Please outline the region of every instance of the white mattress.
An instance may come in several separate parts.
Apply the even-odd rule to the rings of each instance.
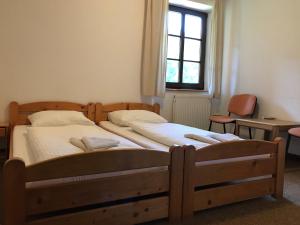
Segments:
[[[73,126],[53,127],[36,127],[20,126],[16,126],[13,133],[13,156],[18,157],[24,160],[25,164],[28,165],[53,158],[72,154],[83,153],[83,150],[72,145],[69,141],[70,137],[81,138],[85,136],[108,138],[116,140],[120,142],[119,146],[111,149],[142,148],[142,147],[126,139],[119,136],[106,131],[98,126],[93,126],[71,125]]]
[[[143,136],[144,135],[139,134],[134,131],[129,127],[121,127],[112,123],[113,122],[107,121],[103,121],[98,124],[101,126],[101,127],[111,132],[121,136],[130,140],[135,143],[148,149],[154,149],[162,151],[169,151],[169,147],[166,145],[161,144],[148,138]]]

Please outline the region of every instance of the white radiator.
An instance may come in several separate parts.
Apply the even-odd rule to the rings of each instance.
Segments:
[[[173,122],[207,130],[209,126],[209,118],[211,111],[211,99],[206,97],[190,96],[174,96],[173,103]]]

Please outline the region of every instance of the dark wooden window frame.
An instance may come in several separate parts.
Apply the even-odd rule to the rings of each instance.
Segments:
[[[180,52],[179,59],[167,58],[168,60],[172,60],[179,61],[179,82],[177,83],[166,82],[166,88],[171,89],[185,89],[200,90],[204,90],[205,65],[206,46],[207,30],[207,21],[208,15],[207,13],[198,11],[177,6],[173,5],[169,5],[169,11],[171,11],[178,12],[182,14],[182,26],[181,33],[180,35],[176,35],[168,34],[168,37],[171,36],[180,38],[181,43],[180,48]],[[200,39],[187,37],[184,36],[185,28],[185,16],[186,14],[201,17],[202,21],[202,35]],[[195,84],[192,84],[182,83],[183,75],[183,63],[186,62],[191,62],[200,63],[199,83]],[[198,61],[184,60],[184,39],[197,40],[201,42],[201,50],[200,61]]]

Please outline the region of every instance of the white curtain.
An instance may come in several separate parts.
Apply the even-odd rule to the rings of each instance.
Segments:
[[[211,13],[210,20],[209,30],[210,32],[208,36],[208,47],[207,45],[208,52],[206,65],[208,84],[207,82],[209,94],[218,99],[221,95],[222,68],[223,48],[223,37],[224,29],[223,31],[224,23],[223,15],[224,16],[223,0],[213,0],[212,3],[213,8]],[[199,0],[202,1],[207,2],[207,0]]]
[[[168,0],[145,0],[145,10],[144,33],[143,48],[142,57],[141,80],[141,91],[143,96],[154,96],[163,97],[165,94],[165,82],[167,50],[167,28],[168,6],[169,3]]]

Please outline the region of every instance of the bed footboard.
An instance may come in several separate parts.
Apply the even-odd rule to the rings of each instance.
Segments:
[[[197,150],[191,146],[185,146],[184,180],[183,197],[183,218],[187,219],[191,217],[195,211],[197,211],[228,204],[250,199],[267,195],[272,195],[276,198],[280,199],[283,195],[284,169],[285,158],[284,143],[281,138],[277,138],[274,142],[258,141],[244,141],[224,143],[210,146]]]
[[[136,224],[164,218],[168,218],[172,223],[181,220],[183,169],[184,153],[180,147],[173,147],[170,153],[150,150],[114,150],[73,155],[47,161],[27,167],[21,159],[12,159],[6,162],[4,169],[4,203],[5,207],[4,218],[4,225],[63,225],[68,224],[72,225],[113,224]]]

